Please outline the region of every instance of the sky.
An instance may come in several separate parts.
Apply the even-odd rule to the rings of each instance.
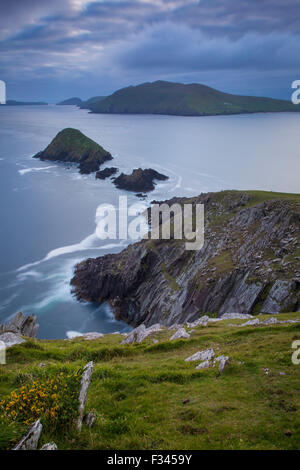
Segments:
[[[98,95],[107,95],[120,88],[148,81],[163,80],[186,83],[202,83],[232,93],[291,99],[291,82],[300,78],[300,0],[67,0],[0,0],[0,78],[7,83],[7,99],[30,100],[44,100],[51,103],[75,96],[85,99]]]

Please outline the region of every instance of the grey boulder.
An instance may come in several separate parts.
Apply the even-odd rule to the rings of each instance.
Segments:
[[[9,348],[15,345],[25,343],[23,342],[27,342],[17,334],[11,332],[7,332],[0,335],[0,341],[1,341],[5,344],[6,348]]]
[[[211,360],[214,356],[215,354],[213,349],[212,348],[201,351],[199,351],[193,355],[185,359],[186,362],[195,361],[207,361]]]
[[[12,450],[36,450],[38,446],[39,441],[42,430],[42,425],[40,421],[41,420],[37,420],[30,428],[26,436],[24,436],[21,440]]]

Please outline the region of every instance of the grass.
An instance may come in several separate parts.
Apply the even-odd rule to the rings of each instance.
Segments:
[[[39,340],[16,346],[8,350],[7,365],[0,367],[0,396],[5,396],[22,385],[55,376],[61,372],[66,374],[76,370],[92,359],[96,362],[86,408],[87,412],[93,410],[97,416],[96,424],[90,429],[83,427],[81,434],[74,430],[52,434],[48,431],[42,434],[41,444],[54,440],[61,449],[298,449],[300,442],[300,413],[299,400],[300,380],[299,367],[291,363],[291,344],[296,339],[300,339],[300,325],[296,324],[238,328],[242,320],[229,320],[194,329],[189,340],[168,341],[172,332],[166,329],[146,339],[143,343],[136,345],[120,345],[122,336],[109,335],[93,341],[86,341],[82,339],[45,341]],[[230,365],[220,376],[216,368],[199,371],[195,369],[196,363],[183,361],[192,353],[212,346],[218,354],[225,354],[231,358]],[[0,427],[0,446],[4,447],[14,442],[21,436],[25,429],[3,422]],[[279,314],[277,318],[296,318],[299,314]],[[160,341],[156,344],[152,343],[154,337]],[[46,363],[46,367],[39,367],[40,362]],[[265,374],[264,368],[269,368],[269,375]],[[229,327],[233,322],[237,327]]]

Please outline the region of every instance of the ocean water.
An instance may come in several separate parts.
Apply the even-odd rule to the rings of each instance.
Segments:
[[[134,195],[116,189],[110,180],[95,180],[94,175],[81,176],[74,166],[37,161],[31,156],[47,146],[56,133],[66,127],[76,127],[110,151],[115,159],[104,166],[117,166],[121,171],[128,172],[137,167],[153,168],[169,176],[170,180],[158,184],[146,201],[167,199],[175,195],[190,196],[204,192],[225,189],[258,189],[299,193],[300,156],[299,143],[300,115],[290,113],[208,117],[96,115],[72,106],[0,107],[0,213],[1,217],[0,240],[0,322],[6,321],[21,309],[25,314],[36,313],[40,326],[38,337],[43,338],[65,338],[68,331],[99,331],[104,333],[116,331],[127,331],[131,328],[122,322],[116,322],[108,304],[96,305],[79,302],[74,298],[69,283],[76,264],[85,258],[120,252],[129,242],[122,240],[100,240],[97,236],[97,207],[102,203],[118,204],[118,195],[127,195],[129,204],[139,201]]]

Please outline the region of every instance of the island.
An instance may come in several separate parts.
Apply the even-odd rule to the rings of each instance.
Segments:
[[[96,96],[84,101],[83,100],[79,107],[81,108],[79,109],[88,109],[90,110],[92,106],[94,106],[95,103],[99,103],[100,102],[106,98],[106,96]]]
[[[82,100],[81,99],[77,97],[73,97],[65,100],[58,103],[56,104],[59,105],[73,105],[80,106],[82,102]]]
[[[48,105],[48,103],[44,102],[26,102],[11,100],[7,100],[5,105],[3,106],[31,106],[40,105],[38,106],[44,105]]]
[[[129,175],[122,173],[118,177],[114,179],[114,183],[117,188],[140,193],[148,192],[152,191],[155,187],[155,180],[163,181],[168,180],[168,176],[161,174],[156,171],[152,169],[143,169],[139,168],[133,170],[131,174]]]
[[[157,114],[189,116],[228,115],[233,114],[296,111],[300,111],[300,105],[297,106],[289,101],[282,100],[263,97],[245,96],[236,95],[223,92],[202,84],[185,84],[169,82],[160,80],[152,83],[145,83],[120,89],[108,97],[99,99],[95,98],[86,102],[84,106],[94,113],[127,114]]]
[[[118,172],[118,168],[114,167],[109,167],[102,170],[96,172],[96,179],[100,179],[103,180],[109,177],[110,177]]]
[[[58,133],[56,136],[46,148],[46,149],[36,154],[33,158],[37,158],[41,160],[54,161],[68,163],[74,163],[79,165],[80,173],[87,174],[95,172],[99,170],[100,165],[107,161],[112,160],[111,154],[98,144],[78,130],[71,128],[66,128]]]

